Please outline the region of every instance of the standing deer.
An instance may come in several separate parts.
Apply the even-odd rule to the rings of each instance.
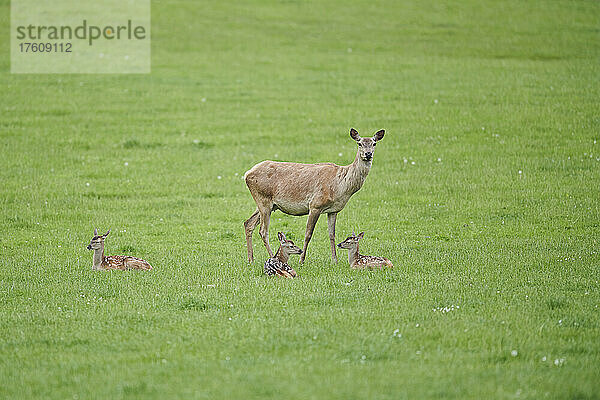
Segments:
[[[284,162],[264,161],[255,165],[244,176],[246,183],[257,206],[256,211],[244,223],[247,246],[248,261],[253,263],[252,234],[257,225],[261,225],[259,233],[270,256],[274,256],[269,244],[268,232],[271,213],[278,209],[287,214],[297,216],[308,215],[303,251],[301,256],[300,263],[304,262],[308,246],[318,219],[323,212],[328,214],[328,228],[333,262],[337,262],[335,238],[335,226],[337,213],[342,210],[352,195],[361,188],[370,170],[376,144],[384,137],[385,131],[380,129],[373,137],[361,138],[355,129],[350,129],[350,135],[357,143],[358,149],[354,162],[346,166],[341,166],[331,163],[307,164]]]
[[[109,256],[104,256],[104,240],[110,234],[110,229],[103,235],[98,235],[97,229],[94,230],[94,235],[87,247],[88,250],[94,250],[93,261],[93,265],[92,269],[97,270],[130,270],[134,269],[143,270],[151,270],[152,266],[146,261],[136,257],[119,255]]]

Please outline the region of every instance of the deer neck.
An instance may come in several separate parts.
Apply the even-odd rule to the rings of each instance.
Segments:
[[[351,267],[354,263],[359,257],[358,243],[357,246],[355,248],[349,249],[348,254],[349,260],[349,264]]]
[[[347,172],[342,180],[341,184],[345,192],[350,192],[348,193],[353,194],[361,188],[371,168],[372,161],[364,161],[360,156],[359,150],[357,151],[355,159],[353,163],[347,166]]]
[[[93,269],[100,269],[103,261],[104,259],[104,247],[103,243],[100,249],[98,249],[94,250],[93,261]]]
[[[287,264],[289,259],[289,254],[281,250],[281,246],[277,251],[274,257],[275,258],[279,260],[281,262],[285,264]]]

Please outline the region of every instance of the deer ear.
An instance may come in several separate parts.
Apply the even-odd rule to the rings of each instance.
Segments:
[[[360,232],[362,233],[358,233],[360,234],[357,236],[359,240],[363,238],[364,236],[364,232]]]
[[[103,235],[104,237],[108,236],[111,231],[110,229],[106,232],[107,233]]]
[[[380,131],[376,132],[373,138],[376,142],[384,138],[385,130],[378,130]]]
[[[278,238],[281,243],[285,242],[286,240],[285,236],[282,232],[278,232]]]
[[[361,139],[359,135],[358,131],[357,131],[353,128],[351,128],[350,133],[351,138],[355,140],[355,141],[359,141]]]
[[[98,234],[97,228],[95,228],[94,231],[94,236],[97,236]]]

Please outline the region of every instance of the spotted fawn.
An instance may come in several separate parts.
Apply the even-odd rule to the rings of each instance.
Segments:
[[[87,248],[89,250],[94,250],[93,261],[93,265],[92,269],[97,270],[130,270],[134,269],[139,270],[151,270],[152,266],[146,261],[142,259],[130,256],[117,255],[111,256],[104,256],[104,240],[110,234],[110,229],[103,235],[98,235],[97,228],[94,231],[94,236]]]
[[[293,278],[297,276],[295,270],[288,265],[289,256],[292,254],[302,254],[302,250],[294,244],[291,240],[287,240],[283,233],[279,232],[278,234],[278,238],[280,242],[280,246],[274,256],[266,261],[264,267],[264,273],[267,275],[272,276],[276,275],[288,278]]]
[[[338,248],[349,249],[349,263],[352,269],[375,268],[380,268],[387,267],[394,268],[392,263],[388,258],[381,257],[362,255],[359,252],[359,242],[364,236],[364,232],[361,232],[357,237],[354,233],[342,242],[338,244]]]

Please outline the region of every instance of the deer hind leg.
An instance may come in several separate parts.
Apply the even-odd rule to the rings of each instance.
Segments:
[[[269,245],[269,235],[268,237],[269,230],[269,226],[272,209],[271,207],[266,208],[264,207],[259,207],[260,219],[260,229],[259,233],[268,252],[270,257],[273,257],[273,253]]]
[[[332,259],[334,263],[337,263],[336,245],[335,240],[335,228],[337,213],[329,213],[328,216],[328,230],[330,241],[332,255]]]
[[[252,238],[252,234],[256,227],[260,222],[260,214],[258,208],[244,223],[245,232],[247,245],[247,249],[248,263],[252,263],[254,259],[253,255]]]
[[[314,210],[310,210],[308,218],[303,251],[301,255],[300,264],[303,264],[306,254],[309,242],[310,242],[314,229],[320,215],[320,211],[312,209]]]

